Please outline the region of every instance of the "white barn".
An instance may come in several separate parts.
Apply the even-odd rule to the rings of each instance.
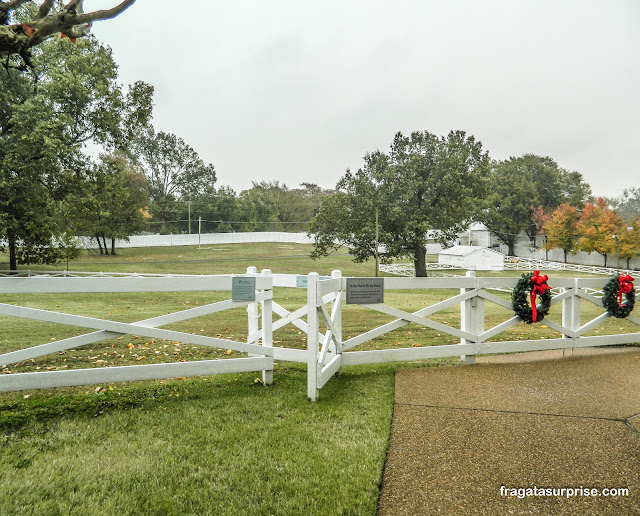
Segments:
[[[438,254],[438,263],[451,265],[465,269],[470,270],[499,271],[504,270],[504,255],[497,251],[485,247],[457,245],[442,251]]]

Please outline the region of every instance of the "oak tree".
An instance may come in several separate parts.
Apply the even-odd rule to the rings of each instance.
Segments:
[[[622,218],[613,210],[609,208],[604,198],[598,198],[595,204],[591,203],[586,204],[580,216],[576,226],[580,237],[578,241],[578,249],[589,253],[594,251],[600,254],[604,257],[604,266],[607,267],[607,260],[609,255],[616,252],[618,248],[619,242],[618,238],[626,226]]]
[[[26,73],[10,68],[0,72],[0,244],[9,249],[11,270],[15,270],[19,262],[53,263],[58,259],[54,238],[65,230],[65,203],[73,192],[80,191],[91,167],[84,153],[84,144],[93,142],[107,149],[114,149],[126,145],[124,129],[130,121],[142,124],[149,111],[150,88],[140,82],[125,95],[117,81],[117,67],[108,48],[102,46],[91,35],[73,45],[64,40],[50,40],[39,46],[33,69]]]
[[[482,207],[480,200],[487,192],[490,163],[488,153],[483,151],[481,142],[461,131],[451,131],[447,136],[439,137],[426,131],[415,132],[408,136],[397,132],[388,154],[376,151],[364,157],[364,167],[353,175],[349,170],[336,186],[337,192],[324,201],[309,230],[315,235],[314,257],[325,255],[336,249],[336,242],[347,245],[356,261],[363,261],[380,253],[383,260],[398,257],[413,256],[417,276],[426,276],[426,245],[429,232],[438,229],[441,241],[448,241],[478,213]]]
[[[196,151],[181,138],[173,134],[161,131],[157,133],[153,127],[149,126],[134,137],[131,143],[130,159],[143,171],[147,179],[150,201],[150,210],[156,220],[164,225],[179,216],[180,208],[176,202],[215,193],[216,172],[213,165],[205,163]]]

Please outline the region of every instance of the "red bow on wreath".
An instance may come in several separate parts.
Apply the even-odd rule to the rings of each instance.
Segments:
[[[533,285],[530,294],[530,298],[532,310],[532,321],[536,323],[537,319],[536,298],[538,294],[543,294],[552,289],[547,285],[548,275],[539,275],[539,270],[535,270],[531,278]]]
[[[633,284],[634,278],[627,274],[628,275],[620,275],[618,279],[619,284],[619,288],[617,296],[618,304],[622,307],[622,298],[624,294],[630,293],[633,289]]]

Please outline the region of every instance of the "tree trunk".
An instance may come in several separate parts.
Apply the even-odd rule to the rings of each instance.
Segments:
[[[104,232],[100,235],[102,236],[102,241],[104,248],[104,254],[106,255],[110,254],[108,252],[107,242],[106,244],[106,238]]]
[[[509,256],[515,256],[515,240],[510,240],[507,242],[508,248],[508,252]]]
[[[563,249],[564,255],[564,263],[567,263],[567,254],[568,254],[566,249]]]
[[[9,231],[7,236],[8,238],[8,242],[10,261],[10,270],[12,274],[17,272],[17,263],[16,242],[15,237],[12,231]]]
[[[115,246],[115,238],[111,238],[111,255],[116,255]]]
[[[100,255],[103,255],[103,250],[102,245],[100,239],[100,237],[97,233],[95,237],[98,244],[99,245]]]
[[[547,238],[545,234],[544,239],[545,256],[545,260],[548,261],[549,261],[549,250],[547,246]],[[565,254],[565,264],[566,262],[566,252]]]
[[[631,257],[627,257],[626,261],[627,265],[626,267],[628,271],[629,269],[630,271],[630,263]]]
[[[423,244],[416,243],[414,251],[414,257],[415,277],[427,277],[426,268],[426,249]]]

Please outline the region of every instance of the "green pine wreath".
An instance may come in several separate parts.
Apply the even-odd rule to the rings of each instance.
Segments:
[[[604,307],[609,314],[617,318],[626,318],[634,308],[635,302],[635,289],[632,288],[630,292],[625,293],[623,303],[619,304],[617,297],[619,292],[620,284],[617,276],[613,276],[603,288],[603,296],[602,300]]]
[[[533,324],[533,312],[530,303],[530,292],[534,285],[531,279],[533,273],[524,273],[512,291],[512,303],[515,314],[522,319],[526,324]],[[538,295],[541,302],[536,304],[537,314],[536,322],[540,322],[549,312],[551,300],[551,295],[550,290]]]

